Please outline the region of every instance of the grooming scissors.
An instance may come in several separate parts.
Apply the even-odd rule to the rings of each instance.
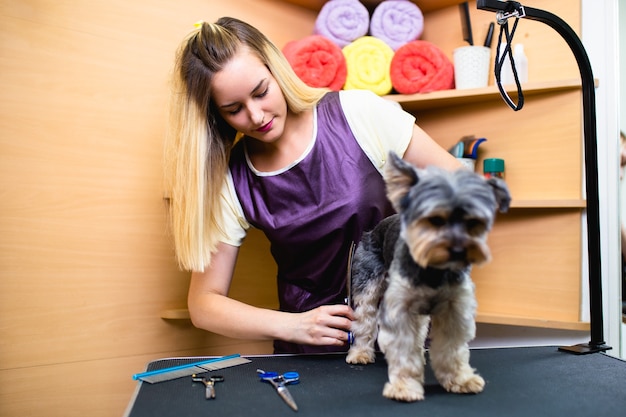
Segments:
[[[351,242],[351,245],[349,250],[347,267],[346,280],[346,297],[344,301],[348,306],[353,307],[352,302],[352,265],[354,253],[356,249],[356,245],[355,242]],[[352,331],[348,331],[348,344],[352,345],[354,341],[354,337]]]
[[[215,382],[224,382],[224,377],[220,375],[203,376],[196,374],[192,374],[192,382],[199,382],[205,384],[205,399],[215,399],[216,395],[215,388]]]
[[[287,372],[281,375],[276,372],[266,372],[260,369],[256,369],[261,381],[269,382],[276,390],[278,394],[294,411],[298,411],[298,407],[286,386],[289,384],[299,384],[299,374],[296,372]]]

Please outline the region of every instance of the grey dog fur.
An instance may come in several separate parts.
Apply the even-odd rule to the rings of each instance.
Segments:
[[[485,382],[469,365],[468,342],[476,336],[474,319],[476,304],[470,273],[473,264],[487,262],[491,257],[485,240],[493,225],[496,211],[507,211],[511,200],[508,188],[503,180],[496,178],[487,179],[473,172],[461,169],[450,172],[435,168],[420,170],[391,152],[384,172],[388,197],[397,213],[383,220],[372,230],[364,234],[355,252],[352,267],[352,290],[356,319],[352,327],[355,339],[346,359],[350,363],[368,363],[374,361],[374,345],[377,339],[388,363],[389,380],[383,391],[383,396],[402,401],[423,400],[424,341],[431,327],[431,360],[436,377],[447,391],[473,394],[482,391]],[[431,249],[431,243],[439,252],[438,258],[424,253]]]

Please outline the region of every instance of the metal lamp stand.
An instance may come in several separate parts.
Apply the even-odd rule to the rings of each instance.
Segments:
[[[585,152],[587,207],[587,227],[589,270],[590,324],[591,338],[589,343],[560,347],[558,350],[575,354],[586,354],[606,351],[613,349],[604,342],[603,321],[600,238],[597,145],[595,87],[591,65],[583,45],[578,36],[567,23],[554,14],[541,10],[523,6],[515,1],[483,0],[477,0],[477,9],[496,12],[499,23],[511,17],[526,18],[544,23],[551,27],[559,33],[567,43],[574,55],[578,64],[582,80],[584,135],[584,148]]]

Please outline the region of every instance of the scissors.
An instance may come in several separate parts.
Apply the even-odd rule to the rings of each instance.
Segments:
[[[269,382],[276,390],[278,394],[294,411],[299,410],[294,400],[286,386],[288,384],[299,384],[299,373],[295,372],[287,372],[281,375],[275,372],[266,372],[260,369],[256,369],[261,381]]]
[[[348,259],[346,279],[346,297],[344,301],[348,306],[353,307],[352,298],[352,265],[354,253],[356,249],[356,245],[355,242],[351,242],[350,251],[349,249]],[[351,346],[354,342],[354,336],[352,331],[348,331],[348,342]]]
[[[196,374],[192,374],[192,382],[202,382],[205,386],[205,399],[215,399],[216,395],[214,384],[217,382],[224,382],[224,377],[220,375],[214,375],[207,377]]]

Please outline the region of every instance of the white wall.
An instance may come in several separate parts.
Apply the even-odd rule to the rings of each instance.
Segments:
[[[626,0],[618,0],[619,16],[618,20],[619,30],[619,72],[620,86],[619,90],[620,94],[619,105],[619,125],[622,132],[626,133]],[[621,218],[626,219],[626,181],[623,181],[620,185],[620,212]]]
[[[598,158],[599,162],[598,177],[600,208],[600,228],[602,261],[602,273],[605,341],[614,349],[608,353],[616,356],[620,354],[621,336],[621,258],[619,233],[620,227],[619,204],[619,139],[620,119],[619,34],[619,13],[617,0],[598,1],[594,0],[582,0],[582,40],[590,60],[595,77],[599,82],[596,92],[596,113],[598,144]],[[624,0],[619,2],[625,4]]]
[[[620,98],[619,102],[620,112],[620,130],[626,133],[626,0],[619,0],[619,60]],[[626,221],[626,179],[623,179],[620,185],[620,215],[622,222]],[[622,325],[622,345],[621,349],[622,357],[626,358],[626,325]]]

